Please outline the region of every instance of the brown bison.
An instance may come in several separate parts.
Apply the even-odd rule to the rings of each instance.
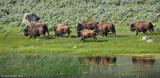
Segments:
[[[101,35],[104,36],[104,35],[107,36],[108,32],[112,32],[113,35],[116,36],[116,33],[114,24],[109,23],[105,23],[103,22],[99,24],[98,25],[98,33],[99,31]]]
[[[136,37],[138,34],[138,32],[143,32],[145,34],[146,31],[149,30],[152,36],[152,34],[151,29],[153,31],[156,36],[156,33],[154,32],[153,25],[151,22],[143,21],[136,21],[136,22],[131,24],[130,29],[130,31],[134,32],[136,29]]]
[[[84,20],[81,24],[79,23],[78,22],[77,29],[77,36],[80,37],[80,31],[83,29],[91,29],[89,30],[97,29],[97,25],[100,23],[93,21]]]
[[[70,29],[71,28],[62,24],[58,24],[56,28],[54,28],[55,36],[62,36],[63,38],[63,34],[67,33],[70,38],[70,31],[71,33]]]
[[[92,30],[98,27],[96,26],[100,23],[93,21],[84,20],[81,25],[82,29],[90,29]]]
[[[92,36],[93,40],[94,43],[95,39],[97,42],[96,34],[93,30],[87,29],[83,29],[81,32],[81,33],[82,38],[80,39],[84,41],[82,42],[84,42],[86,38],[91,38]]]
[[[49,33],[47,25],[45,23],[41,23],[37,22],[36,23],[32,23],[24,29],[24,35],[26,36],[30,35],[30,38],[34,37],[35,38],[38,36],[43,35],[44,37],[45,38],[46,38],[45,34],[47,31],[49,37]]]

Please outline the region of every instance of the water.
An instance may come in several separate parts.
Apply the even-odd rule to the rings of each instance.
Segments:
[[[0,56],[2,56],[0,59],[1,64],[0,65],[0,75],[1,77],[10,76],[8,77],[13,76],[18,77],[16,76],[27,77],[49,77],[68,78],[160,78],[160,55],[155,55],[135,56],[124,55],[114,56],[109,56],[103,57],[99,56],[93,57],[82,57],[74,56],[46,55],[20,55],[14,54],[8,55],[10,54],[5,55],[1,54]]]
[[[148,56],[119,56],[110,58],[106,57],[91,57],[84,59],[85,61],[85,63],[89,64],[89,71],[87,71],[88,73],[86,77],[89,76],[87,77],[95,78],[99,77],[106,78],[104,77],[111,78],[160,78],[160,57],[158,56],[153,56],[155,55],[151,56],[152,55]]]

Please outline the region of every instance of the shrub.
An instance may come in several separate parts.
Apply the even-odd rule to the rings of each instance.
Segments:
[[[14,22],[10,22],[10,24],[8,25],[13,26],[20,26],[21,25],[21,21],[18,21]]]
[[[159,16],[156,15],[160,12],[160,4],[159,0],[6,0],[1,0],[0,4],[0,23],[3,24],[9,24],[13,26],[15,25],[19,25],[19,23],[16,24],[17,21],[22,21],[23,15],[25,13],[32,13],[40,17],[41,19],[38,21],[47,23],[49,25],[56,25],[60,23],[70,26],[76,26],[78,22],[82,22],[84,20],[92,20],[102,22],[102,21],[113,22],[115,23],[128,25],[128,22],[132,22],[139,19],[145,19],[154,21],[158,21],[159,20]],[[117,22],[117,21],[121,21],[122,22]],[[24,26],[21,24],[20,24],[20,25]],[[49,27],[52,28],[52,26]],[[153,14],[150,13],[152,12]],[[128,20],[131,19],[133,20]],[[153,4],[154,2],[154,6]]]
[[[160,5],[156,5],[155,7],[154,5],[154,12],[159,13],[160,11]]]

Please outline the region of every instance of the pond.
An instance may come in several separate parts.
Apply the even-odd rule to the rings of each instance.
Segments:
[[[50,77],[69,78],[160,78],[160,55],[147,55],[141,56],[125,55],[107,56],[103,57],[99,56],[91,57],[80,57],[76,56],[56,55],[29,55],[5,54],[1,54],[0,63],[1,61],[0,68],[0,73],[1,77],[13,77],[11,76],[20,77]]]

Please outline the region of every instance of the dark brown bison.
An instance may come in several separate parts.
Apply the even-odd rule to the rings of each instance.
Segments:
[[[116,36],[116,33],[114,24],[109,23],[105,23],[103,22],[99,24],[98,25],[98,33],[99,31],[101,35],[104,36],[104,35],[107,36],[108,32],[112,32],[113,35]]]
[[[136,37],[138,34],[138,32],[143,32],[145,34],[146,31],[149,30],[152,36],[152,34],[151,29],[153,31],[156,36],[156,33],[154,32],[153,25],[151,22],[143,21],[136,21],[136,22],[131,24],[130,29],[130,31],[134,32],[136,29]]]
[[[78,23],[77,28],[77,36],[80,37],[80,31],[83,29],[91,29],[89,30],[97,29],[97,25],[100,23],[93,21],[85,20],[81,23],[82,24]]]
[[[98,27],[96,26],[100,23],[93,21],[84,20],[81,25],[82,29],[90,29],[92,30]]]
[[[91,38],[92,36],[93,40],[94,43],[95,39],[97,42],[96,34],[93,30],[87,29],[83,29],[81,32],[81,33],[82,38],[80,39],[84,41],[82,42],[84,42],[86,38]]]
[[[45,38],[46,38],[45,34],[47,31],[49,37],[49,33],[47,25],[45,23],[41,23],[37,22],[36,23],[32,23],[24,29],[24,35],[26,36],[30,35],[30,38],[34,37],[35,38],[38,36],[43,35],[44,37]]]
[[[54,28],[55,36],[62,36],[63,38],[63,34],[67,33],[70,38],[70,31],[71,33],[70,29],[71,28],[62,24],[58,24],[56,28]]]

